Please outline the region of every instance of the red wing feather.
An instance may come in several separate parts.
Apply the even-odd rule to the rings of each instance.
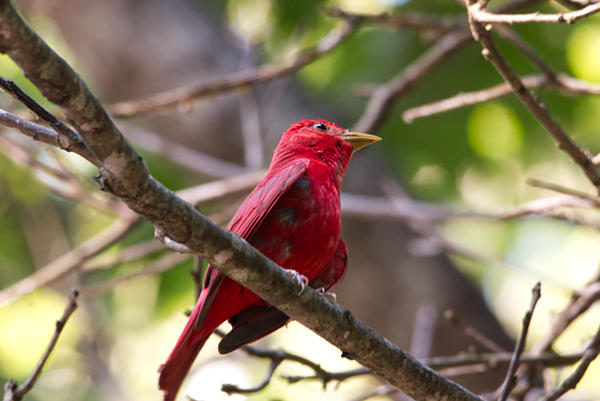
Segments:
[[[250,239],[266,216],[283,194],[287,192],[289,189],[306,170],[308,165],[309,161],[300,159],[289,165],[276,171],[271,175],[266,177],[250,194],[239,208],[227,227],[231,231],[237,234],[242,238],[246,240]],[[206,317],[212,303],[218,292],[219,287],[225,276],[219,272],[211,265],[209,265],[206,272],[206,278],[204,284],[204,288],[210,287],[209,293],[195,322],[195,328],[199,328]]]

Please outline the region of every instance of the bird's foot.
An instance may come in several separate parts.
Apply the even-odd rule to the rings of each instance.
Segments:
[[[328,292],[325,287],[321,287],[316,290],[319,292],[325,297],[329,299],[332,302],[337,304],[337,297],[336,293],[332,292]]]
[[[309,281],[307,277],[299,273],[295,270],[291,269],[285,269],[292,277],[301,288],[301,289],[298,295],[302,294],[302,293],[308,284]]]

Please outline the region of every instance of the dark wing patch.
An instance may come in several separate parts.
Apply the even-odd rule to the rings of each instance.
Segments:
[[[219,353],[223,354],[231,352],[242,346],[257,340],[280,328],[288,322],[289,318],[286,314],[271,306],[262,306],[245,309],[229,320],[233,327],[231,331],[223,337],[218,346]]]
[[[282,195],[288,191],[292,185],[298,181],[307,169],[309,161],[301,159],[280,169],[275,173],[265,178],[248,196],[237,211],[227,227],[231,231],[235,233],[245,240],[249,240],[256,231],[266,216]],[[193,327],[199,328],[203,323],[218,292],[220,285],[226,276],[216,270],[213,266],[209,265],[206,273],[209,279],[204,286],[204,290],[208,289],[209,293],[203,304]]]
[[[244,345],[257,340],[280,328],[288,322],[289,317],[285,314],[274,307],[267,305],[245,309],[233,317],[229,321],[232,326],[232,330],[223,338],[219,344],[218,349],[221,354],[228,353],[235,350]],[[309,284],[312,288],[320,288],[329,289],[343,278],[346,271],[348,254],[347,248],[344,241],[340,238],[336,251],[326,266]]]

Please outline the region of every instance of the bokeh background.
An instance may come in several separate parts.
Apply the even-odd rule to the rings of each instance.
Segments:
[[[344,217],[344,234],[350,250],[349,273],[337,289],[338,301],[392,341],[409,350],[415,342],[415,318],[426,316],[431,343],[419,356],[451,355],[479,348],[441,316],[448,308],[510,351],[529,301],[532,284],[542,281],[542,297],[533,319],[528,343],[532,344],[547,331],[553,315],[596,272],[600,260],[599,231],[540,216],[503,221],[486,219],[453,219],[436,227],[444,239],[472,252],[472,258],[445,253],[410,222],[355,216]],[[464,20],[465,10],[453,0],[408,1],[312,0],[299,2],[276,0],[31,0],[14,2],[31,24],[86,80],[106,105],[284,59],[314,44],[340,21],[324,12],[329,6],[366,14],[418,12]],[[501,78],[481,56],[481,47],[472,42],[447,60],[396,101],[376,132],[384,140],[355,156],[343,185],[346,192],[382,196],[391,179],[412,199],[475,211],[501,213],[513,206],[553,194],[524,183],[530,177],[551,181],[593,194],[593,188],[579,169],[557,148],[545,132],[513,96],[406,123],[400,114],[409,107],[499,83]],[[102,272],[73,274],[0,308],[0,382],[13,377],[21,382],[32,369],[47,342],[62,311],[68,287],[82,288],[81,307],[70,321],[38,385],[28,396],[30,400],[159,400],[156,369],[166,357],[185,322],[184,312],[193,306],[192,260],[186,260],[167,272],[128,281],[100,294],[86,293],[87,287],[139,270],[161,256],[161,250],[133,262],[117,264]],[[120,121],[196,151],[224,160],[242,171],[266,167],[281,132],[291,123],[304,118],[324,118],[350,128],[364,112],[366,100],[357,95],[357,87],[384,84],[433,44],[429,34],[366,24],[334,51],[295,74],[245,89],[200,99],[193,104]],[[54,194],[43,185],[31,167],[0,151],[0,288],[4,288],[35,271],[109,226],[116,217]],[[187,392],[197,399],[307,400],[312,399],[349,400],[378,384],[376,379],[362,377],[323,389],[317,381],[290,385],[276,376],[265,391],[251,396],[227,396],[219,391],[222,383],[250,386],[259,382],[269,363],[238,353],[218,358],[214,338],[203,350],[188,382]],[[600,82],[600,17],[591,17],[573,26],[531,24],[514,27],[555,69],[589,81]],[[591,96],[571,97],[552,91],[540,91],[551,112],[576,141],[594,153],[600,152],[600,99]],[[295,322],[258,344],[300,353],[334,371],[356,366],[339,356],[339,351]],[[130,138],[148,163],[151,173],[173,191],[232,174],[227,171],[200,172],[168,158],[147,137]],[[596,305],[557,341],[555,351],[578,352],[597,327],[600,313]],[[152,240],[153,228],[143,222],[95,262],[109,261],[130,246]],[[495,389],[501,382],[504,371],[456,378],[475,391]],[[52,110],[9,58],[0,57],[0,75],[14,80]],[[61,159],[92,192],[95,170],[76,156],[61,155]],[[598,400],[600,368],[593,366],[573,397]],[[501,40],[500,49],[521,75],[536,72],[525,57]],[[201,206],[204,213],[217,213],[225,221],[240,197]],[[54,155],[42,145],[34,144],[36,161],[55,163]],[[308,369],[289,363],[279,368],[280,375],[310,374]],[[538,1],[537,9],[555,13],[557,4]],[[0,97],[2,107],[14,110],[19,108],[5,95]],[[587,210],[567,212],[583,214],[593,223],[598,213]],[[3,130],[0,135],[25,143],[29,141]],[[553,373],[557,382],[570,371],[564,368]]]

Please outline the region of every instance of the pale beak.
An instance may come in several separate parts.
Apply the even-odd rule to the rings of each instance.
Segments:
[[[381,138],[377,136],[369,134],[351,132],[347,132],[341,135],[342,140],[343,140],[351,145],[354,151],[355,151],[368,145],[375,142],[381,141]]]

